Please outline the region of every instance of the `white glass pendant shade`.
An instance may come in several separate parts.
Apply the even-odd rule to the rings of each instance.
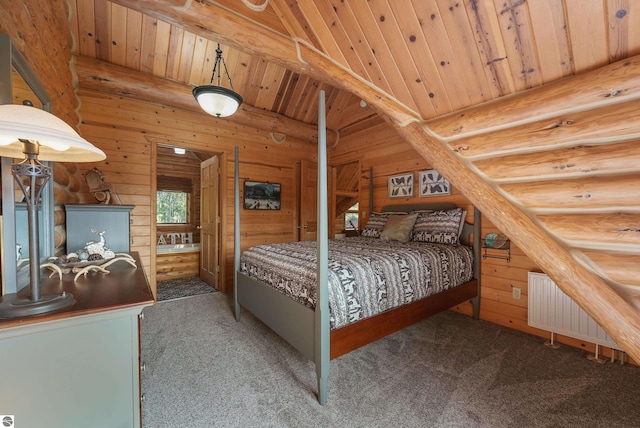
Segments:
[[[31,106],[7,104],[0,106],[0,156],[19,158],[25,158],[23,143],[19,140],[26,140],[38,144],[39,148],[38,159],[43,160],[69,162],[92,162],[104,160],[106,156],[104,152],[79,136],[75,130],[65,122],[48,112]]]
[[[192,92],[200,106],[205,112],[213,116],[220,117],[226,117],[234,114],[241,104],[243,100],[241,96],[235,92],[229,89],[223,87],[211,85],[204,85],[194,88]]]

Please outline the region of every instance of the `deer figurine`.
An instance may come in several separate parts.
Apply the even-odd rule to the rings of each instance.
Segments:
[[[94,233],[98,235],[100,239],[99,241],[91,241],[86,244],[84,248],[88,254],[98,254],[102,255],[106,248],[106,240],[104,236],[105,231],[99,232],[95,229],[91,229],[92,233]]]

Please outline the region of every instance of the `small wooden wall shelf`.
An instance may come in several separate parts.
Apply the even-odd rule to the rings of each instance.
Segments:
[[[492,258],[505,260],[510,263],[510,240],[507,240],[500,248],[492,247],[485,244],[482,245],[482,259]]]

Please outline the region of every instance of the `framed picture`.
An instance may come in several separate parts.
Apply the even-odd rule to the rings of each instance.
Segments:
[[[264,182],[244,181],[244,209],[271,210],[281,210],[281,188],[280,184],[274,183]]]
[[[388,183],[388,187],[389,197],[393,198],[398,197],[413,197],[413,183],[414,173],[404,173],[391,176],[389,176]]]
[[[451,186],[448,180],[435,170],[429,170],[421,171],[419,175],[419,196],[423,197],[426,196],[430,196],[449,195],[451,191]]]

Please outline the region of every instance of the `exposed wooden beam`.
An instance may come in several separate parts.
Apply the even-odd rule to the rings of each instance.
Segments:
[[[608,332],[623,349],[635,358],[640,358],[640,313],[608,284],[600,277],[577,262],[571,253],[551,235],[547,233],[533,220],[506,199],[489,183],[476,177],[474,173],[459,156],[446,148],[445,144],[432,137],[422,124],[415,123],[404,127],[397,127],[398,131],[429,163],[433,165],[445,176],[490,220],[501,225],[501,230],[539,266],[543,267],[545,271],[563,291],[583,308]]]
[[[83,56],[77,56],[75,62],[76,71],[80,88],[115,94],[121,96],[196,112],[214,121],[224,120],[279,134],[283,134],[317,144],[317,126],[294,120],[279,114],[259,109],[244,103],[234,115],[223,119],[215,118],[204,113],[197,103],[191,92],[193,88],[191,86],[101,61],[97,59]],[[336,133],[329,131],[327,135],[327,142],[330,146],[336,142]]]
[[[419,119],[418,114],[388,94],[384,93],[373,85],[343,67],[313,46],[299,39],[295,39],[259,25],[252,21],[212,2],[203,2],[187,0],[111,0],[116,3],[177,26],[209,40],[213,40],[282,66],[294,72],[305,75],[353,93],[381,112],[392,116],[396,122],[405,123]]]
[[[499,98],[494,101],[467,108],[439,118],[435,118],[429,121],[429,129],[442,138],[452,140],[475,134],[511,127],[515,124],[527,123],[533,120],[538,120],[572,112],[609,106],[622,102],[629,102],[640,98],[640,54],[583,74],[567,78],[508,97]]]

